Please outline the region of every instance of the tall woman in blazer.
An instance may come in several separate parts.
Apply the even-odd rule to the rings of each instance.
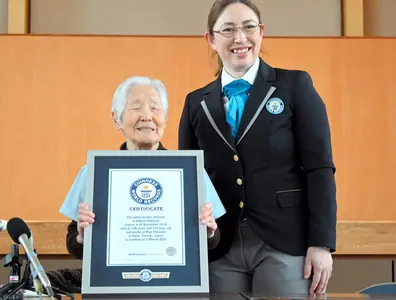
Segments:
[[[205,167],[227,211],[217,222],[222,234],[219,246],[210,252],[210,286],[212,292],[263,292],[267,294],[320,293],[324,291],[332,272],[332,254],[336,246],[336,191],[329,124],[325,105],[313,85],[310,75],[304,71],[273,68],[259,57],[264,27],[260,19],[260,12],[251,0],[216,0],[208,16],[208,31],[205,35],[207,42],[217,55],[220,66],[218,78],[207,85],[188,94],[186,98],[179,126],[179,150],[200,149],[204,151]]]

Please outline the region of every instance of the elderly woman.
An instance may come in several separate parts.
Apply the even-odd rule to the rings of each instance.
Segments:
[[[166,87],[159,81],[144,77],[132,77],[124,81],[116,90],[113,99],[111,112],[113,124],[116,129],[122,132],[126,140],[120,147],[120,150],[166,150],[161,142],[167,123],[168,105]],[[68,227],[67,240],[67,249],[72,256],[77,259],[82,259],[83,253],[84,229],[94,222],[95,215],[90,209],[85,201],[87,169],[85,164],[81,169],[75,180],[60,209],[61,213],[72,220]],[[205,191],[207,202],[201,208],[199,219],[202,224],[207,224],[208,246],[211,250],[218,244],[220,236],[215,219],[223,215],[225,210],[208,176],[205,171]]]

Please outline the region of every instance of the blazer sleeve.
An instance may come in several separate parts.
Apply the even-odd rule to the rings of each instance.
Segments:
[[[215,232],[213,237],[207,239],[208,250],[212,250],[217,247],[220,241],[220,231],[218,227]]]
[[[77,237],[78,233],[77,226],[77,222],[73,220],[68,226],[68,230],[66,238],[66,243],[67,249],[70,255],[74,257],[76,259],[82,259],[83,257],[83,245],[77,242]]]
[[[308,205],[310,214],[309,223],[308,246],[316,246],[329,248],[332,253],[336,248],[336,229],[337,217],[336,186],[334,174],[336,169],[333,161],[330,128],[325,104],[315,89],[310,75],[306,72],[301,71],[296,74],[294,111],[295,117],[296,138],[298,146],[301,166],[306,176],[307,184]]]
[[[186,98],[182,113],[179,124],[178,137],[178,146],[179,150],[197,150],[199,149],[197,137],[196,136],[192,125],[190,111],[190,99],[189,94]]]

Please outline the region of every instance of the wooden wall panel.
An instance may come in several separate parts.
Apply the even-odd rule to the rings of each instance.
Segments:
[[[384,257],[388,259],[394,259],[396,252],[396,222],[373,222],[351,221],[339,221],[337,225],[337,250],[334,254],[339,258],[351,257],[364,258],[377,258]],[[62,221],[32,221],[27,224],[34,235],[34,245],[36,250],[39,255],[43,255],[47,258],[53,256],[71,259],[66,248],[66,235],[68,222]],[[12,241],[7,233],[0,234],[0,255],[7,255],[10,251],[10,246]],[[24,252],[21,246],[19,251]]]
[[[364,0],[342,0],[342,2],[343,36],[364,36]]]
[[[8,1],[8,33],[13,34],[24,34],[29,33],[30,25],[30,0],[15,0],[11,1]]]
[[[17,215],[30,221],[59,221],[66,220],[57,212],[77,172],[85,162],[87,149],[116,149],[123,140],[121,135],[113,129],[110,118],[110,106],[113,93],[118,84],[128,76],[137,75],[148,75],[163,80],[169,90],[170,118],[163,144],[172,150],[177,148],[177,126],[184,99],[188,92],[203,85],[213,78],[209,50],[203,39],[195,37],[59,36],[0,36],[0,108],[2,112],[0,138],[2,145],[0,149],[1,181],[0,193],[1,219],[7,219]],[[263,58],[274,66],[303,69],[309,71],[317,88],[327,105],[332,129],[333,144],[337,173],[339,221],[391,221],[396,219],[396,202],[394,198],[396,159],[396,127],[394,123],[396,116],[396,56],[396,39],[288,38],[264,38]]]

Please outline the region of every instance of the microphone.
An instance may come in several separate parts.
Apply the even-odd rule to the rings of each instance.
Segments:
[[[48,295],[49,296],[53,297],[54,293],[49,279],[46,274],[38,259],[33,247],[30,239],[31,237],[31,233],[26,223],[21,219],[16,217],[9,220],[7,225],[7,229],[9,234],[11,238],[15,243],[20,244],[24,247],[25,251],[39,278],[42,284],[46,290]]]
[[[0,232],[3,231],[7,230],[7,221],[3,220],[0,220]]]
[[[37,294],[39,294],[43,291],[43,287],[38,277],[38,273],[33,265],[34,264],[30,264],[30,270],[33,282],[33,285],[35,290]],[[31,236],[29,239],[33,249],[34,249],[33,237],[33,233],[31,231]]]

